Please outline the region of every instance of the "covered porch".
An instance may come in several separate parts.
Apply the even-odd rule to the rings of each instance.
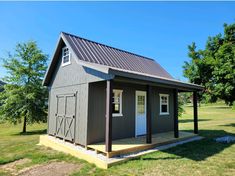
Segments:
[[[86,147],[93,149],[98,152],[105,153],[109,157],[118,155],[125,154],[137,151],[149,149],[161,145],[171,143],[195,136],[198,134],[198,120],[197,97],[197,92],[203,89],[191,84],[187,84],[175,82],[171,85],[167,85],[165,82],[160,84],[156,84],[155,82],[143,81],[138,80],[137,82],[132,80],[128,80],[120,78],[118,80],[117,78],[114,80],[106,80],[106,108],[105,137],[105,141],[101,143],[91,144]],[[128,138],[117,140],[112,140],[112,102],[113,82],[115,81],[122,82],[127,81],[130,83],[136,83],[141,84],[146,86],[146,131],[146,135],[140,137],[134,138]],[[152,125],[153,110],[152,101],[153,89],[155,86],[169,88],[173,90],[173,104],[174,102],[173,110],[173,122],[174,126],[173,131],[170,132],[153,134]],[[193,92],[193,111],[194,133],[179,132],[178,117],[178,92]]]
[[[145,136],[129,138],[121,139],[112,141],[112,150],[113,151],[109,152],[106,151],[105,142],[97,143],[86,146],[90,149],[94,150],[98,153],[102,153],[106,155],[108,158],[121,155],[129,154],[131,153],[140,151],[153,148],[155,147],[173,143],[180,141],[197,136],[197,134],[181,131],[180,130],[179,135],[176,139],[174,136],[174,132],[173,131],[171,132],[162,133],[154,134],[152,136],[152,142],[150,143],[146,143],[146,138]]]

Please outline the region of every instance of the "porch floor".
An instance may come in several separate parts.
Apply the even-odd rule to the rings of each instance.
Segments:
[[[178,141],[179,141],[196,136],[198,136],[196,134],[182,131],[179,131],[179,138],[174,138],[174,133],[173,131],[171,132],[162,133],[154,134],[152,136],[152,143],[150,144],[146,144],[146,136],[136,137],[138,138],[127,138],[123,139],[115,140],[112,141],[112,151],[110,152],[106,152],[105,149],[105,142],[98,143],[89,145],[87,147],[94,150],[98,153],[104,153],[107,157],[111,157],[126,154],[148,149],[153,148],[157,146],[168,144]]]

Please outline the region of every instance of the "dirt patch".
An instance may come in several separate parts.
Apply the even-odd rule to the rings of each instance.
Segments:
[[[69,175],[74,172],[79,170],[81,167],[81,165],[71,163],[63,162],[52,162],[50,163],[49,163],[41,165],[37,165],[30,168],[26,168],[20,171],[19,171],[17,175],[22,176],[43,176],[47,175],[60,176],[65,176]]]
[[[0,166],[0,170],[2,170],[12,175],[23,176],[47,176],[45,175],[52,176],[50,175],[57,176],[66,176],[71,174],[74,172],[79,170],[82,166],[82,165],[71,163],[54,161],[49,163],[38,165],[40,164],[29,167],[24,168],[20,170],[19,171],[19,167],[17,170],[17,167],[31,162],[31,160],[26,158],[27,159],[22,159]]]
[[[31,160],[26,158],[24,159],[16,160],[16,161],[2,165],[1,167],[0,165],[0,169],[4,170],[13,174],[16,173],[17,173],[17,166],[23,165],[31,162]]]

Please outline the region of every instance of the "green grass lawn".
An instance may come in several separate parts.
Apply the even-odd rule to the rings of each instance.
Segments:
[[[4,164],[23,158],[28,158],[33,161],[21,167],[26,167],[37,164],[44,163],[54,160],[74,162],[83,165],[80,171],[73,175],[181,175],[193,175],[197,176],[201,175],[205,176],[210,175],[235,175],[235,144],[224,144],[216,143],[212,138],[225,135],[235,135],[235,111],[223,104],[211,104],[209,105],[202,105],[199,109],[199,134],[205,137],[203,140],[189,143],[166,150],[145,155],[140,158],[115,166],[114,166],[107,170],[98,169],[93,165],[68,155],[37,145],[39,139],[39,135],[45,133],[46,124],[37,124],[28,127],[29,134],[25,135],[20,135],[21,125],[14,126],[7,124],[0,124],[0,165]],[[180,119],[180,130],[192,131],[193,129],[192,107],[188,106],[184,108],[186,111]],[[0,175],[8,175],[10,174],[0,169]]]

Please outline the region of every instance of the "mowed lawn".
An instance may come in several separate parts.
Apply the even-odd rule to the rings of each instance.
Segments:
[[[28,135],[20,135],[21,125],[14,126],[7,124],[0,124],[0,165],[2,165],[19,159],[26,158],[31,159],[31,162],[21,166],[20,169],[34,165],[49,162],[53,160],[73,162],[81,166],[81,170],[73,175],[171,175],[188,175],[193,176],[222,175],[235,176],[235,144],[224,144],[216,143],[213,139],[220,136],[227,135],[235,135],[235,111],[221,103],[221,104],[202,105],[199,109],[199,131],[200,135],[206,137],[202,140],[193,142],[182,145],[163,151],[155,152],[127,162],[120,165],[114,166],[107,170],[98,169],[93,165],[69,155],[54,151],[45,147],[36,145],[39,139],[39,135],[46,133],[46,124],[37,124],[28,127]],[[193,131],[193,116],[192,107],[188,106],[184,108],[187,110],[180,119],[180,130]],[[8,175],[11,174],[0,169],[0,175]]]

